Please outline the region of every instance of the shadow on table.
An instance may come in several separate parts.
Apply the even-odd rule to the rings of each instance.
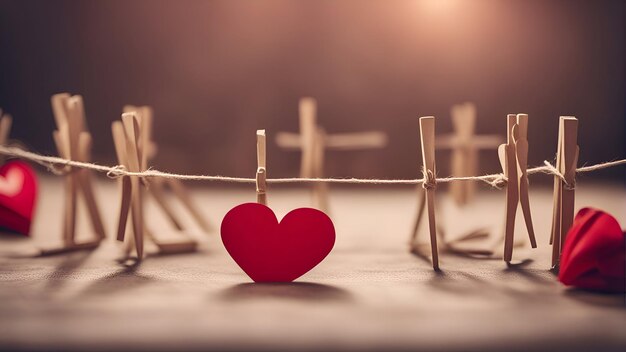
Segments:
[[[93,253],[92,251],[79,252],[71,253],[62,259],[47,279],[46,289],[57,290],[64,286],[65,282],[86,262]]]
[[[219,294],[220,298],[225,301],[233,302],[267,298],[286,299],[315,302],[327,302],[331,301],[342,302],[352,301],[352,295],[346,290],[333,286],[322,284],[303,282],[292,282],[290,283],[245,283],[236,285],[225,290]]]
[[[485,295],[486,287],[488,287],[489,283],[478,276],[473,274],[460,271],[445,271],[441,270],[439,271],[433,271],[431,277],[425,282],[432,288],[450,293],[462,295]]]
[[[507,264],[507,268],[503,270],[503,274],[507,277],[512,278],[522,278],[527,280],[541,287],[548,287],[558,283],[556,278],[551,270],[546,270],[527,268],[527,266],[533,261],[529,259],[527,259],[515,264]]]
[[[130,263],[119,270],[94,281],[83,290],[78,296],[81,298],[90,298],[100,296],[106,296],[120,292],[125,292],[132,289],[143,286],[156,280],[136,273],[136,269],[139,267],[139,263]]]
[[[575,288],[571,288],[564,291],[564,296],[570,299],[576,300],[576,301],[591,305],[603,307],[609,307],[626,309],[626,294],[622,293],[604,293],[585,290]]]
[[[506,299],[516,301],[522,299],[528,299],[541,295],[541,304],[547,304],[559,297],[555,288],[559,285],[550,272],[527,268],[523,265],[514,265],[498,271],[489,272],[454,270],[445,270],[420,273],[420,276],[425,275],[428,279],[423,281],[431,288],[451,294],[462,296],[473,296],[485,299],[498,300],[502,301]]]

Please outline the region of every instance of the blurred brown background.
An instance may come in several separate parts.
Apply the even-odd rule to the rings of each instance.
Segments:
[[[300,96],[317,97],[320,123],[330,132],[383,130],[391,137],[387,148],[375,151],[331,152],[327,155],[327,174],[333,176],[419,178],[418,116],[436,115],[438,133],[451,132],[450,105],[471,100],[478,106],[478,133],[505,134],[505,114],[523,112],[530,114],[530,164],[536,165],[555,156],[558,115],[576,115],[580,121],[581,163],[592,163],[624,157],[625,116],[624,89],[624,2],[619,0],[457,1],[453,0],[389,1],[0,1],[0,106],[15,117],[12,135],[37,152],[54,153],[51,132],[54,126],[49,100],[51,94],[63,91],[84,95],[89,126],[95,136],[94,160],[103,163],[115,162],[109,124],[119,117],[123,104],[152,105],[155,109],[156,137],[160,150],[155,166],[169,171],[255,177],[255,129],[266,128],[272,141],[268,146],[269,176],[293,176],[299,172],[299,153],[279,150],[272,139],[277,131],[297,131],[297,106]],[[495,151],[483,155],[482,172],[499,172]],[[624,169],[598,172],[594,177],[624,180]],[[438,153],[439,174],[448,175],[446,152]]]

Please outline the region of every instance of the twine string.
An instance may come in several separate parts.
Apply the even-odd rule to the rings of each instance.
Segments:
[[[143,178],[164,178],[184,180],[213,181],[235,183],[257,183],[256,178],[250,178],[213,175],[193,175],[172,173],[151,169],[138,172],[128,171],[124,165],[107,166],[94,163],[77,161],[53,156],[40,155],[17,147],[0,145],[0,154],[10,157],[15,157],[33,162],[43,166],[53,173],[62,175],[74,168],[91,170],[96,172],[105,173],[108,177],[113,179],[126,176],[133,176]],[[435,187],[437,183],[446,183],[460,181],[481,181],[495,188],[500,189],[506,185],[507,179],[505,175],[501,173],[478,176],[468,176],[436,178],[432,171],[428,170],[423,173],[423,177],[418,179],[373,179],[351,178],[275,178],[265,180],[269,184],[306,183],[360,184],[368,184],[421,185],[425,188]],[[575,184],[568,184],[559,170],[548,161],[544,161],[544,165],[527,169],[527,175],[543,173],[557,177],[562,181],[568,189],[573,189]],[[626,164],[626,158],[577,168],[575,173],[586,173],[618,166]]]

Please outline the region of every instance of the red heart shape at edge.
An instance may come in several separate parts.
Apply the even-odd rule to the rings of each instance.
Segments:
[[[6,163],[0,167],[0,230],[8,231],[26,235],[29,235],[37,194],[37,181],[35,173],[28,164],[18,160],[14,160]]]
[[[626,292],[626,235],[615,218],[609,214],[600,210],[589,208],[583,208],[577,214],[573,224],[568,233],[562,250],[559,274],[559,280],[566,285],[585,289],[608,292]]]

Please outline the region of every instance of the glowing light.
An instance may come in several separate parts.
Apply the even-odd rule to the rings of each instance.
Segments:
[[[437,13],[448,12],[460,1],[456,0],[417,0],[420,10],[427,11],[432,14]]]

